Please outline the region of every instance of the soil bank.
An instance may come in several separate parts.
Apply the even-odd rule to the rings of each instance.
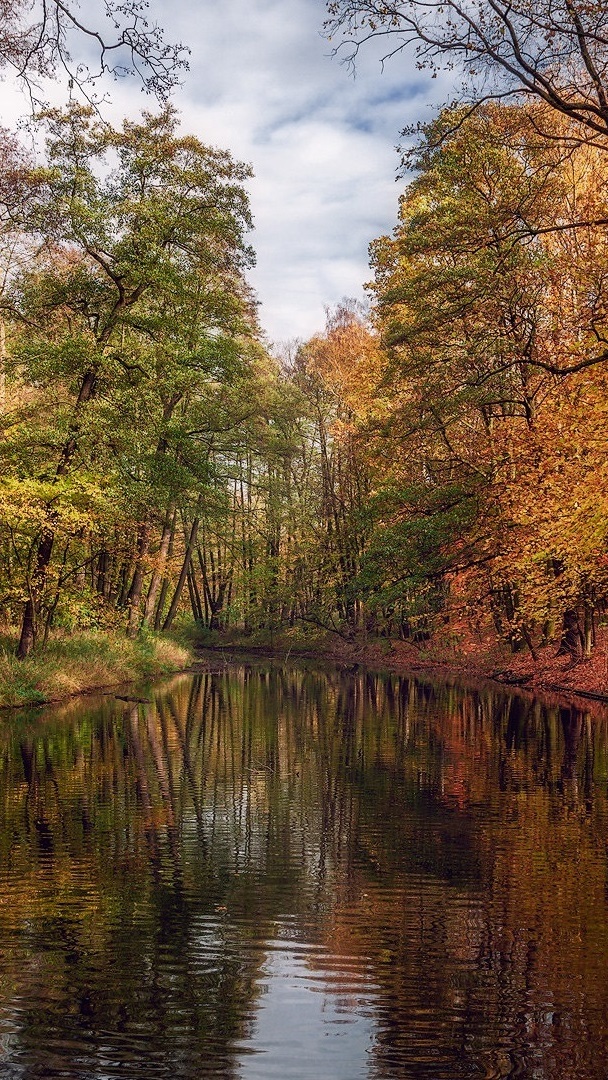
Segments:
[[[275,636],[272,642],[232,636],[200,643],[201,649],[223,654],[226,659],[228,653],[261,655],[285,661],[291,658],[299,657],[392,672],[396,674],[423,674],[453,678],[493,680],[504,685],[534,693],[555,694],[608,704],[608,631],[601,627],[592,657],[575,662],[568,656],[557,655],[557,646],[553,644],[539,649],[535,658],[527,651],[512,653],[501,642],[476,639],[473,634],[462,634],[456,641],[453,637],[442,639],[439,634],[431,641],[418,644],[398,640],[376,639],[346,641],[337,635],[325,635],[308,641],[292,637],[287,633]]]

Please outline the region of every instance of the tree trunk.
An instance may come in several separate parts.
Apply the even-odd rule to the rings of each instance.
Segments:
[[[35,644],[39,603],[52,553],[54,538],[53,530],[45,529],[38,545],[36,569],[32,578],[29,592],[29,596],[24,609],[20,638],[17,653],[18,659],[26,659]]]
[[[55,536],[53,526],[53,517],[50,505],[47,509],[48,524],[43,530],[38,546],[36,568],[31,583],[29,596],[24,609],[19,645],[17,651],[17,657],[22,660],[28,656],[35,643],[36,636],[37,620],[48,569],[51,560]],[[68,471],[78,446],[78,425],[75,419],[70,434],[63,448],[60,460],[56,470],[56,478],[64,476]],[[90,400],[95,391],[98,370],[96,366],[88,370],[83,377],[75,407],[75,413]]]
[[[128,600],[129,608],[127,631],[128,638],[135,638],[139,629],[141,600],[145,573],[145,563],[150,543],[150,522],[144,522],[139,529],[136,562]]]
[[[557,655],[570,655],[574,661],[580,660],[583,642],[578,619],[578,612],[573,608],[566,610],[563,615],[562,632],[560,644]]]
[[[156,564],[152,576],[146,600],[142,625],[148,625],[154,612],[165,569],[171,541],[173,537],[176,524],[177,512],[171,504],[165,518]]]
[[[170,582],[170,578],[166,569],[163,577],[155,613],[154,622],[154,629],[157,631],[161,629],[163,618],[162,618]],[[177,518],[177,512],[175,512],[172,524],[168,548],[167,561],[170,564],[173,554],[175,534],[175,529]]]
[[[163,631],[168,631],[173,623],[181,597],[195,547],[200,519],[196,517],[192,524],[180,575],[171,603],[167,616],[162,627]]]
[[[116,593],[116,607],[121,610],[126,606],[129,591],[128,584],[131,574],[131,568],[133,564],[133,560],[130,556],[128,559],[124,559],[120,567],[118,575]]]
[[[583,649],[583,654],[586,659],[591,656],[595,642],[595,628],[594,611],[591,603],[585,601],[584,614]]]
[[[111,562],[110,555],[107,549],[104,546],[98,554],[95,587],[96,592],[101,596],[107,599],[109,595],[110,587],[109,574]]]
[[[191,561],[187,575],[187,580],[193,616],[196,623],[203,623],[204,619],[204,615],[201,598],[196,584]]]

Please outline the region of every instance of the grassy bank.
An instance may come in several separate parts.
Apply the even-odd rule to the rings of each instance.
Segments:
[[[36,650],[23,662],[15,658],[16,638],[8,632],[0,635],[0,707],[20,706],[61,700],[76,694],[171,673],[188,667],[193,659],[191,649],[165,636],[150,634],[131,640],[119,633],[95,631],[78,633],[67,636],[57,636],[48,642],[44,649]]]

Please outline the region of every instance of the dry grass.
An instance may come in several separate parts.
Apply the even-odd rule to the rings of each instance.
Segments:
[[[18,661],[15,656],[16,640],[11,634],[3,634],[0,640],[0,707],[17,706],[61,700],[72,695],[182,670],[192,664],[192,654],[189,649],[168,638],[149,634],[132,641],[117,633],[85,632],[69,636],[57,636],[49,642],[44,650],[35,651],[24,661]]]

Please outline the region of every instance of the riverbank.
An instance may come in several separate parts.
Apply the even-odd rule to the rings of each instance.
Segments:
[[[557,656],[555,644],[538,650],[536,660],[527,652],[511,653],[498,641],[481,640],[465,630],[418,644],[396,640],[362,638],[350,641],[330,633],[304,633],[287,631],[272,635],[205,635],[199,642],[201,648],[225,656],[230,652],[256,654],[286,661],[298,657],[403,674],[416,673],[466,679],[489,679],[534,693],[550,692],[566,696],[578,696],[608,703],[608,632],[601,627],[593,657],[573,664],[569,657]],[[55,637],[23,662],[15,658],[16,639],[10,633],[0,634],[0,709],[59,702],[75,696],[179,672],[192,667],[197,658],[191,647],[170,637],[148,633],[132,641],[120,633],[94,631]]]
[[[96,631],[57,636],[50,640],[44,648],[33,652],[26,660],[20,661],[15,658],[16,639],[9,632],[0,636],[0,708],[18,707],[62,701],[72,696],[169,674],[188,668],[193,663],[193,653],[189,647],[164,635],[145,634],[132,641],[120,633]]]
[[[490,679],[505,685],[537,693],[547,691],[568,696],[573,695],[608,702],[607,652],[605,639],[599,642],[591,657],[574,663],[569,656],[558,656],[556,644],[539,648],[535,659],[527,650],[513,654],[502,646],[475,642],[465,637],[454,644],[437,641],[421,649],[404,642],[392,642],[383,659],[396,671],[423,671],[460,677]],[[378,651],[372,646],[372,655]]]
[[[556,643],[539,648],[535,659],[528,650],[512,653],[501,641],[479,637],[464,627],[458,633],[438,634],[431,640],[418,644],[397,640],[361,638],[349,641],[331,633],[305,634],[285,632],[272,637],[235,635],[206,637],[200,645],[213,650],[232,650],[273,656],[284,660],[297,656],[312,659],[324,659],[335,663],[380,669],[402,674],[413,672],[476,679],[490,679],[507,686],[518,687],[535,693],[547,691],[568,696],[579,696],[608,703],[608,632],[605,627],[598,630],[596,645],[592,657],[573,663],[569,656],[558,656]]]

